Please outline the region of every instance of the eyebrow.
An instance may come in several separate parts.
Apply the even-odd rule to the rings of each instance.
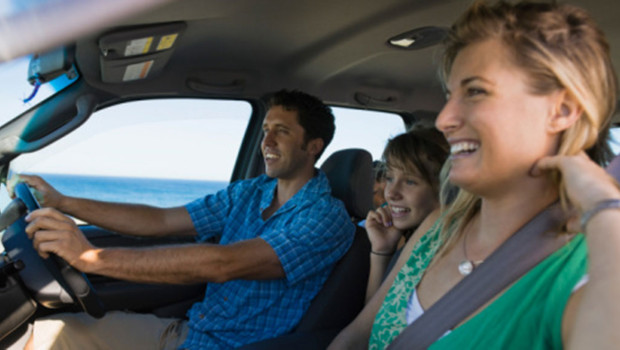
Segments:
[[[491,81],[480,76],[473,76],[464,79],[461,81],[460,86],[462,87],[472,82],[473,81],[480,80],[486,83],[493,84]]]
[[[274,127],[279,127],[287,129],[291,129],[291,127],[287,125],[280,122],[277,122],[271,125]],[[263,128],[270,125],[269,123],[264,122],[262,125]]]

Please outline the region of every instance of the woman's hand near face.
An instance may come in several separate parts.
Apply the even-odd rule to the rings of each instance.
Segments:
[[[620,290],[620,210],[612,209],[601,211],[591,218],[586,228],[580,228],[586,235],[588,250],[588,282],[571,296],[565,310],[562,322],[562,337],[565,349],[575,349],[594,348],[598,349],[615,348],[620,340],[620,306],[617,300]],[[534,173],[540,173],[551,170],[559,170],[566,184],[569,200],[581,213],[592,209],[601,201],[611,199],[620,199],[620,191],[615,180],[600,167],[593,162],[583,153],[575,156],[558,156],[542,158],[537,164]],[[576,220],[573,220],[572,231],[577,229]]]
[[[568,196],[571,203],[582,213],[591,209],[598,203],[603,200],[620,198],[620,191],[615,180],[602,168],[589,159],[585,153],[581,152],[580,154],[573,156],[556,156],[546,157],[538,161],[535,168],[534,173],[539,174],[547,171],[556,170],[560,172],[565,182]]]
[[[402,231],[394,227],[392,223],[392,218],[389,206],[383,206],[369,212],[367,215],[365,225],[371,245],[371,248],[374,252],[390,254],[395,252],[398,244],[403,235]]]

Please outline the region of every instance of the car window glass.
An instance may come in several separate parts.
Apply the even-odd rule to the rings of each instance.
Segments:
[[[620,127],[614,127],[616,128],[611,128],[611,139],[609,140],[609,144],[612,149],[613,153],[617,155],[618,154],[620,153]]]
[[[331,107],[335,116],[336,130],[332,141],[319,160],[317,164],[319,166],[333,153],[339,150],[349,148],[360,148],[368,150],[371,154],[374,160],[380,159],[386,144],[389,139],[405,131],[406,127],[403,120],[399,115],[392,113],[336,107]]]
[[[240,145],[251,114],[251,107],[247,102],[192,99],[162,99],[130,102],[112,106],[94,113],[85,124],[72,133],[41,150],[30,154],[23,154],[11,163],[11,172],[40,174],[62,192],[68,195],[111,201],[141,203],[165,207],[180,205],[225,187],[229,182]]]

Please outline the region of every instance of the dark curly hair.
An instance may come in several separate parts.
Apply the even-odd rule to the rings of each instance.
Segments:
[[[333,138],[335,130],[334,116],[330,107],[326,106],[321,100],[316,97],[297,90],[281,90],[272,94],[269,99],[268,106],[270,108],[274,106],[280,106],[289,111],[296,111],[298,115],[298,121],[305,131],[304,140],[305,143],[316,138],[321,138],[324,144],[323,148],[316,156],[315,161],[318,160]]]

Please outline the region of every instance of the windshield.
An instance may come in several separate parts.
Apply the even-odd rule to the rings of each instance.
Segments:
[[[0,125],[2,125],[46,99],[62,90],[78,79],[78,76],[70,80],[66,75],[62,75],[55,79],[42,85],[38,90],[35,96],[27,102],[23,102],[30,97],[35,88],[27,81],[28,67],[31,56],[26,56],[11,61],[0,64],[0,81],[3,81],[0,85],[0,104],[2,107],[0,110]]]

